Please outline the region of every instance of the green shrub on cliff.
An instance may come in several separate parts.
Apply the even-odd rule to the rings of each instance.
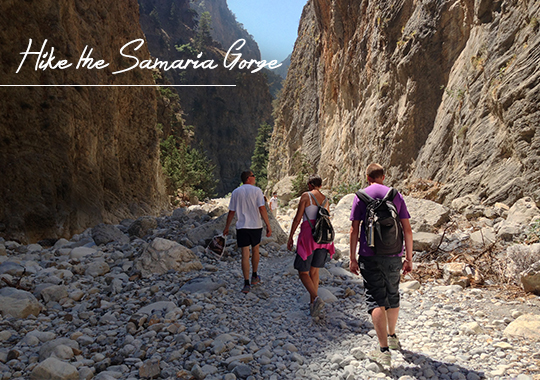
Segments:
[[[256,139],[254,152],[251,161],[252,162],[250,170],[252,170],[257,180],[257,184],[263,191],[266,189],[268,182],[267,175],[267,171],[269,151],[269,142],[273,127],[266,123],[260,125]]]
[[[213,197],[217,182],[212,174],[215,167],[205,154],[201,148],[192,148],[184,141],[179,140],[175,136],[171,135],[160,144],[161,152],[160,158],[163,169],[170,181],[175,193],[184,198],[188,198],[192,196],[196,196],[200,199]]]

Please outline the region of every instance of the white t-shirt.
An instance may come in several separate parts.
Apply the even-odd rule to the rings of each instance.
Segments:
[[[264,206],[265,202],[262,190],[258,187],[248,184],[244,184],[233,191],[231,197],[229,208],[230,211],[235,211],[237,216],[236,229],[258,229],[263,227],[259,207]]]
[[[276,197],[272,197],[269,202],[270,209],[273,210],[277,209],[278,207],[278,198]]]

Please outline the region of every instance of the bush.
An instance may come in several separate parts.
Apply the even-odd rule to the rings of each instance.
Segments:
[[[515,283],[520,285],[520,274],[524,271],[529,269],[532,265],[540,260],[540,244],[535,244],[531,245],[514,245],[507,248],[504,260],[507,264],[502,268],[506,278]]]
[[[176,137],[171,135],[160,144],[161,152],[161,163],[164,171],[171,183],[174,192],[179,194],[182,198],[188,198],[194,195],[201,199],[207,198],[215,196],[214,192],[217,182],[212,174],[215,167],[203,152],[202,148],[197,149],[190,147],[185,141],[179,141]]]
[[[540,219],[536,219],[538,220],[535,220],[529,225],[527,233],[527,237],[525,241],[525,243],[530,244],[540,242]]]
[[[360,182],[355,182],[353,183],[344,183],[332,188],[331,190],[333,194],[331,197],[331,202],[335,204],[337,204],[345,195],[353,193],[356,193],[361,187],[362,186]]]

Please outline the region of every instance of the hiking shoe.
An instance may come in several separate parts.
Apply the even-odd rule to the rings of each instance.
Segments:
[[[245,285],[241,291],[241,292],[246,294],[250,292],[251,287],[248,283],[248,285]]]
[[[323,300],[319,297],[316,297],[314,301],[310,306],[310,313],[312,317],[318,317],[323,308],[325,304]]]
[[[383,366],[387,366],[390,367],[391,365],[391,355],[390,351],[382,352],[381,352],[379,348],[376,349],[368,353],[368,358],[373,361]]]
[[[256,276],[258,277],[252,277],[251,280],[251,285],[256,285],[260,283],[261,281],[260,276]]]
[[[401,346],[399,340],[397,336],[395,337],[388,336],[388,343],[389,349],[394,350],[401,350]]]

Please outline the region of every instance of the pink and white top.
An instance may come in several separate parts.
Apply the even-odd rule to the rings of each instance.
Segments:
[[[304,260],[313,253],[314,249],[327,249],[329,252],[331,258],[335,252],[335,248],[333,242],[329,244],[319,244],[314,241],[310,225],[306,217],[306,213],[314,226],[316,221],[317,207],[312,201],[311,196],[310,197],[310,205],[305,208],[305,212],[303,217],[303,221],[300,227],[300,232],[298,237],[297,246],[297,252],[300,257]]]

